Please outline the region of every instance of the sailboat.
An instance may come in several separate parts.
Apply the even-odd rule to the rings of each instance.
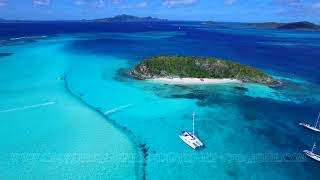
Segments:
[[[315,125],[316,126],[313,126],[309,124],[303,123],[299,123],[299,125],[311,130],[318,132],[320,132],[320,123],[319,125],[320,111]]]
[[[314,149],[316,148],[316,144],[315,141],[311,151],[307,150],[302,151],[309,157],[315,160],[320,162],[320,155],[314,153]]]
[[[192,120],[193,124],[193,128],[192,132],[187,131],[183,131],[179,136],[184,142],[194,149],[197,149],[203,147],[204,145],[200,140],[200,139],[196,137],[195,132],[195,114],[193,111],[192,118],[193,116]]]

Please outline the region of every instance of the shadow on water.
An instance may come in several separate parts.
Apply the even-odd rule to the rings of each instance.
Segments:
[[[283,85],[274,87],[272,87],[280,92],[284,92],[290,96],[291,96],[298,100],[302,103],[309,104],[319,104],[320,102],[320,98],[316,98],[314,97],[319,96],[320,92],[320,88],[319,84],[316,84],[308,82],[295,82],[287,80],[282,80]]]
[[[50,35],[40,36],[36,35],[38,36],[25,36],[13,38],[6,38],[2,40],[0,38],[0,47],[5,46],[19,46],[26,45],[32,43],[36,43],[40,41],[41,40],[45,40],[53,38],[58,37],[58,35]]]
[[[5,56],[9,56],[15,54],[13,53],[0,53],[0,57]]]
[[[133,80],[134,80],[130,74],[131,71],[129,70],[131,69],[121,68],[119,69],[118,69],[113,77],[113,80],[121,82],[129,82]],[[108,79],[109,77],[109,75],[102,74],[102,79]]]
[[[235,85],[229,86],[219,85],[212,87],[195,86],[185,85],[161,84],[154,84],[143,87],[147,90],[151,91],[158,96],[165,98],[182,99],[186,99],[195,100],[197,105],[200,107],[204,107],[213,109],[217,107],[231,107],[238,110],[241,117],[241,121],[248,122],[243,124],[244,126],[249,125],[249,127],[237,127],[248,129],[250,133],[254,135],[266,137],[275,147],[293,150],[300,150],[300,148],[309,145],[303,141],[307,138],[312,138],[312,136],[304,135],[305,131],[296,125],[305,119],[314,120],[313,116],[320,106],[320,103],[312,100],[308,101],[306,96],[302,103],[297,103],[289,101],[282,101],[270,98],[252,97],[244,94],[249,91],[246,87]],[[127,83],[130,81],[131,77],[126,69],[120,69],[113,79]],[[286,84],[282,86],[272,87],[276,90],[291,92],[293,87]],[[216,120],[207,119],[206,123],[216,122]],[[227,123],[221,121],[220,124],[223,125]],[[302,133],[306,138],[301,138]],[[203,126],[209,126],[207,124]]]
[[[306,146],[306,144],[302,142],[300,135],[303,131],[296,125],[305,118],[313,120],[314,119],[313,115],[319,110],[320,104],[313,101],[306,103],[298,103],[282,101],[269,98],[253,97],[245,95],[243,94],[249,89],[242,87],[223,87],[223,86],[212,89],[213,88],[208,89],[199,87],[186,87],[172,86],[162,86],[153,88],[154,93],[164,98],[187,99],[195,100],[197,105],[201,107],[213,108],[220,107],[231,107],[238,110],[241,116],[241,121],[247,121],[247,124],[253,124],[252,128],[248,128],[251,134],[267,137],[273,145],[279,148],[293,149],[296,150],[302,147]],[[210,120],[205,122],[210,122]]]

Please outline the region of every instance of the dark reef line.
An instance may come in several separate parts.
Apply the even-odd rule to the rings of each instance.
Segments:
[[[12,53],[0,53],[0,57],[3,56],[9,56],[14,54]]]
[[[147,160],[149,148],[145,143],[141,142],[138,138],[131,130],[126,127],[121,125],[115,121],[104,115],[100,108],[95,107],[84,101],[82,97],[84,95],[79,95],[79,96],[72,92],[67,81],[67,74],[61,78],[62,81],[63,79],[65,88],[70,95],[77,99],[82,103],[100,115],[115,127],[126,134],[138,148],[135,154],[139,154],[139,149],[141,152],[143,157],[142,158],[142,163],[140,160],[136,160],[135,165],[135,170],[137,179],[141,179],[145,180],[146,178],[146,170]],[[141,171],[140,169],[141,166]],[[141,172],[142,174],[139,173]]]

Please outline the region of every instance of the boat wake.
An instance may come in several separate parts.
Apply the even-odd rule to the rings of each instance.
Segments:
[[[132,104],[129,104],[115,108],[109,110],[104,113],[104,115],[107,115],[120,111],[129,107],[133,105]]]
[[[52,105],[57,103],[53,101],[50,102],[42,103],[41,104],[37,104],[26,106],[14,108],[10,109],[0,110],[0,113],[9,112],[23,110],[35,108],[46,106]]]
[[[25,36],[21,37],[11,38],[9,39],[14,41],[15,40],[31,39],[44,38],[48,37],[46,36]]]

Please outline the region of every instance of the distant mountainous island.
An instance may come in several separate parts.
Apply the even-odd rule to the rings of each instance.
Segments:
[[[209,25],[213,25],[232,26],[237,26],[242,25],[254,27],[273,28],[278,29],[297,30],[320,30],[320,25],[315,24],[310,22],[305,21],[288,23],[271,22],[253,23],[228,23],[220,22],[208,21],[203,24]]]
[[[211,21],[207,21],[202,24],[213,25],[218,25],[223,23],[219,22]]]
[[[262,27],[267,27],[280,29],[284,29],[301,30],[320,30],[320,26],[310,22],[304,21],[300,21],[302,22],[283,23],[272,22],[258,23],[244,23],[249,26]]]
[[[124,15],[120,15],[109,18],[96,19],[93,21],[100,22],[158,22],[169,21],[166,19],[162,19],[150,17],[151,16],[145,17],[139,17],[130,15],[122,14]]]
[[[131,74],[134,78],[142,80],[146,79],[169,78],[196,78],[219,79],[223,79],[227,78],[239,80],[243,82],[248,82],[266,84],[268,85],[277,84],[278,82],[263,72],[253,67],[235,62],[214,58],[195,57],[189,56],[157,56],[145,60],[138,64],[131,72]]]
[[[320,26],[313,23],[304,21],[305,22],[300,22],[288,23],[283,25],[277,28],[280,29],[288,29],[305,30],[320,30]]]
[[[241,23],[247,26],[259,27],[263,27],[276,28],[280,27],[286,24],[286,23],[270,22],[264,22],[260,23]]]

